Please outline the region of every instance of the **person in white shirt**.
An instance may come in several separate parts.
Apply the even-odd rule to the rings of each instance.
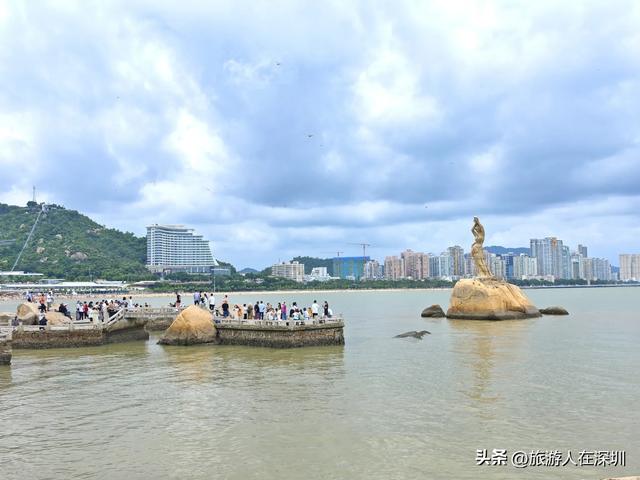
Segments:
[[[311,308],[312,312],[312,315],[314,319],[317,318],[319,311],[319,306],[316,300],[314,300],[314,301]]]

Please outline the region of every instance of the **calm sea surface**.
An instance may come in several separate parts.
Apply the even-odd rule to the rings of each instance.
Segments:
[[[13,352],[13,366],[0,366],[0,478],[5,479],[322,479],[585,479],[640,474],[640,288],[526,290],[537,306],[563,305],[571,316],[497,322],[455,321],[419,318],[421,309],[435,302],[447,306],[450,291],[350,292],[320,294],[231,294],[231,302],[298,300],[299,304],[328,300],[334,311],[346,315],[345,346],[286,350],[215,346],[169,347],[156,345],[157,337],[141,342],[80,349]],[[575,458],[581,450],[627,450],[627,467],[531,467],[520,470],[509,466],[475,466],[476,449],[572,451]],[[391,338],[404,331],[426,329],[432,332],[421,340]],[[149,299],[153,305],[165,305],[170,297]],[[15,304],[0,305],[0,310],[12,310]]]

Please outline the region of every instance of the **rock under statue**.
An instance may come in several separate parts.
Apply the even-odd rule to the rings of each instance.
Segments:
[[[451,297],[447,317],[457,319],[496,320],[539,317],[540,313],[519,288],[493,276],[487,265],[483,248],[485,236],[485,230],[478,218],[474,216],[474,223],[471,230],[474,236],[474,242],[471,248],[471,253],[476,269],[476,277],[469,279],[461,279],[455,285]]]

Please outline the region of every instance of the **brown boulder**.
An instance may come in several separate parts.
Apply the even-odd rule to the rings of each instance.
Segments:
[[[449,310],[447,312],[447,317],[457,319],[498,320],[535,317],[539,317],[540,313],[518,287],[496,278],[474,278],[459,280],[454,287],[451,297]]]
[[[429,307],[425,308],[421,313],[421,317],[425,317],[423,318],[429,317],[438,318],[446,316],[443,310],[440,305],[434,304]]]
[[[193,305],[180,312],[176,318],[162,336],[158,343],[166,345],[191,345],[205,343],[215,343],[217,340],[217,332],[212,320],[212,316],[208,311]]]
[[[59,312],[55,311],[46,312],[45,316],[48,325],[62,325],[71,323],[71,319],[63,314]]]
[[[37,324],[39,316],[38,304],[33,302],[26,302],[21,304],[17,308],[17,315],[18,319],[22,324],[27,325],[32,325]]]

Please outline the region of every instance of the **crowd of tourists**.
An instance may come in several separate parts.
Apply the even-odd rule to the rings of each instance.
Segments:
[[[228,295],[224,295],[220,304],[216,305],[214,293],[206,293],[199,291],[193,293],[193,304],[210,310],[214,316],[236,320],[259,320],[269,322],[283,322],[292,321],[298,323],[321,321],[333,317],[333,312],[326,300],[321,307],[315,299],[310,306],[300,306],[294,301],[289,305],[284,301],[273,304],[261,300],[253,303],[232,304],[229,300]],[[176,292],[176,302],[172,305],[178,308],[182,305],[182,299],[180,294]]]
[[[46,293],[42,292],[36,295],[26,291],[25,298],[28,303],[37,303],[39,312],[39,323],[46,326],[46,312],[55,311],[61,313],[71,319],[79,322],[88,321],[93,321],[106,322],[120,310],[124,308],[128,309],[149,308],[148,303],[141,304],[134,302],[131,296],[128,297],[124,296],[121,300],[117,299],[108,299],[86,301],[76,300],[75,307],[72,311],[67,303],[61,302],[56,308],[53,292],[50,291]]]
[[[333,313],[326,300],[321,306],[315,299],[310,306],[301,306],[295,301],[289,304],[285,301],[274,304],[260,300],[253,303],[231,304],[228,295],[224,295],[220,304],[216,304],[215,294],[196,290],[193,294],[193,304],[209,310],[214,318],[219,317],[235,320],[257,320],[269,322],[294,322],[302,324],[309,322],[321,322],[333,317]],[[77,300],[73,309],[66,303],[62,302],[56,308],[53,291],[41,292],[35,295],[30,292],[25,293],[26,302],[37,303],[40,314],[40,321],[46,325],[46,312],[53,311],[59,312],[71,319],[80,322],[95,321],[106,322],[122,309],[129,309],[150,308],[148,303],[141,304],[134,301],[131,296],[120,299],[113,299],[91,300],[87,301]],[[179,310],[184,307],[181,294],[176,292],[176,301],[168,305]]]

